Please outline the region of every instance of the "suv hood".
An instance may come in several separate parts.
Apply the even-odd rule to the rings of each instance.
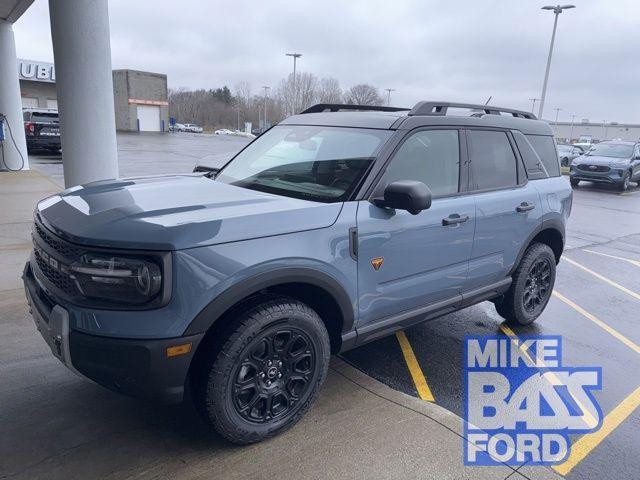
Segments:
[[[173,250],[223,243],[327,227],[335,223],[343,203],[325,204],[264,193],[217,182],[203,176],[183,175],[96,182],[71,188],[38,203],[36,213],[46,226],[60,236],[72,242],[89,245],[130,249]]]

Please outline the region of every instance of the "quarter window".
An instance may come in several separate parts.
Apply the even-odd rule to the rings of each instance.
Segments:
[[[550,177],[555,177],[560,175],[560,166],[556,146],[552,136],[534,135],[525,135],[541,160]]]
[[[457,130],[424,130],[413,134],[404,142],[396,153],[386,171],[385,180],[387,184],[397,180],[414,180],[422,182],[428,186],[435,197],[457,193],[459,189],[459,165],[460,161],[459,138]]]
[[[477,190],[512,187],[517,185],[516,159],[506,133],[499,131],[471,130],[468,135],[469,145],[469,153]]]

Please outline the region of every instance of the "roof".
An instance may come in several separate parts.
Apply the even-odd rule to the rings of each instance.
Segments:
[[[547,122],[522,118],[501,114],[476,114],[472,116],[446,115],[409,115],[409,110],[393,112],[379,111],[344,111],[300,114],[289,117],[282,121],[279,125],[300,125],[333,126],[360,128],[387,129],[411,129],[421,126],[449,126],[462,127],[466,126],[493,127],[518,130],[525,134],[540,135],[553,135],[553,132]]]

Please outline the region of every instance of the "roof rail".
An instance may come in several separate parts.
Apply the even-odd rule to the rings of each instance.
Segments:
[[[381,106],[364,105],[342,104],[328,104],[320,103],[322,104],[317,104],[310,107],[301,112],[301,114],[318,113],[327,111],[332,112],[337,112],[341,110],[364,111],[384,111],[389,112],[408,111],[408,108],[389,107]]]
[[[486,105],[459,103],[428,101],[422,101],[415,105],[408,114],[409,116],[428,115],[446,115],[448,108],[461,108],[473,110],[478,110],[485,114],[498,114],[505,113],[510,114],[514,117],[536,120],[537,118],[533,113],[525,111]]]

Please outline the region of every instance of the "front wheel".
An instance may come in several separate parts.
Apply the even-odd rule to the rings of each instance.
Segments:
[[[572,187],[577,187],[579,185],[580,181],[581,180],[574,179],[570,179],[570,183]]]
[[[535,243],[528,248],[513,276],[513,280],[509,290],[504,295],[502,301],[496,304],[496,311],[510,323],[518,325],[527,325],[533,323],[544,310],[551,296],[556,277],[556,262],[554,253],[548,245],[540,243]]]
[[[254,443],[271,437],[294,425],[311,406],[327,374],[330,355],[330,344],[327,330],[317,313],[305,304],[291,298],[277,298],[257,305],[240,314],[227,332],[227,338],[218,352],[211,352],[211,361],[201,368],[195,381],[200,383],[200,388],[195,388],[194,402],[201,404],[199,410],[218,433],[233,443],[242,444]]]
[[[630,172],[626,171],[623,177],[623,178],[622,182],[617,186],[620,191],[624,191],[628,190],[629,185],[630,181],[630,176],[631,178]]]

